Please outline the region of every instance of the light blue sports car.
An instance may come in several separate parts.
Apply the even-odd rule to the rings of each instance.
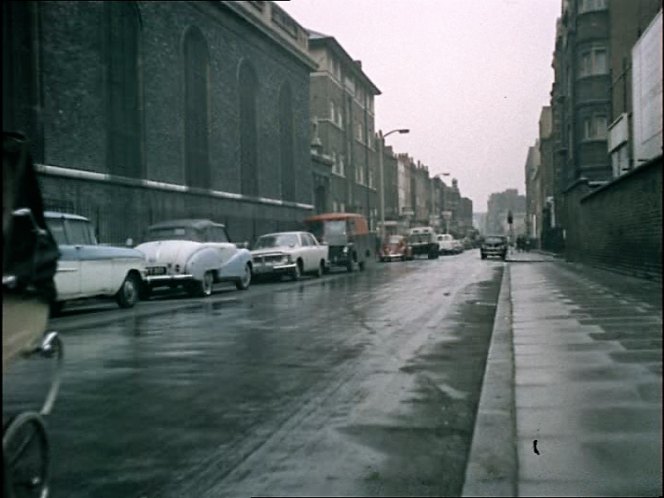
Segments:
[[[193,296],[205,297],[212,294],[214,283],[225,281],[234,282],[238,290],[247,290],[251,282],[253,266],[251,253],[247,249],[238,247],[230,241],[225,226],[207,219],[185,219],[158,223],[149,227],[147,233],[147,242],[139,245],[135,248],[145,254],[147,262],[147,280],[148,288],[183,286],[188,293]]]

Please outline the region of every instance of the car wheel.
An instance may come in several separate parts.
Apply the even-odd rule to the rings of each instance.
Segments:
[[[349,273],[350,273],[354,271],[354,264],[352,260],[353,259],[349,259],[349,260],[346,265],[346,268]]]
[[[293,281],[297,281],[300,280],[302,273],[302,265],[300,261],[298,260],[293,270],[292,269],[291,277]]]
[[[325,265],[324,261],[321,261],[316,272],[315,271],[314,276],[317,278],[321,278],[324,272],[325,266]]]
[[[366,267],[366,262],[364,261],[360,261],[358,264],[359,271],[364,271]]]
[[[243,276],[236,282],[236,288],[239,290],[247,290],[251,284],[252,276],[251,268],[249,264],[246,264],[244,270]]]
[[[137,276],[133,274],[128,274],[116,295],[116,301],[121,308],[131,308],[138,302],[141,284]]]
[[[486,254],[481,253],[483,254],[481,254],[481,259],[484,260],[487,258]]]
[[[208,270],[203,276],[203,280],[196,280],[187,284],[185,288],[189,295],[193,297],[206,297],[211,295],[212,291],[214,278],[212,272]]]

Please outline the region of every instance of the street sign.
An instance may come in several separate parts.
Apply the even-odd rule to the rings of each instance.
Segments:
[[[442,215],[445,220],[448,221],[451,219],[452,215],[452,211],[442,211]]]

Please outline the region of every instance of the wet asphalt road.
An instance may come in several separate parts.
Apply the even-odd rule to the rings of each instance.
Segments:
[[[503,268],[501,261],[481,261],[477,250],[429,261],[381,264],[359,274],[336,273],[319,279],[254,285],[245,293],[221,286],[210,299],[194,299],[172,295],[160,296],[127,312],[106,303],[68,312],[50,325],[62,333],[66,356],[63,386],[48,424],[54,455],[52,497],[203,497],[267,495],[460,495]],[[44,359],[18,361],[3,378],[3,412],[37,408],[46,391],[47,369]]]

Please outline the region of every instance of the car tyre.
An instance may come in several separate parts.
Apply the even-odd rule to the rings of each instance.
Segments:
[[[121,308],[131,308],[138,302],[139,298],[141,283],[135,274],[128,274],[121,286],[116,295],[116,301]]]
[[[251,266],[247,263],[245,266],[243,275],[240,279],[236,281],[236,286],[237,290],[247,290],[251,283],[252,277]]]
[[[298,260],[291,274],[291,277],[293,281],[299,281],[302,275],[302,265],[301,261]]]
[[[358,264],[359,271],[364,271],[366,267],[366,262],[364,261],[360,261]]]
[[[487,258],[487,255],[483,253],[481,253],[481,259],[484,260]]]
[[[214,278],[213,274],[210,270],[203,275],[203,280],[196,280],[189,283],[186,287],[188,294],[193,297],[207,297],[211,295],[213,286]]]
[[[314,274],[315,277],[317,278],[321,278],[324,272],[325,266],[325,265],[324,261],[321,261],[318,267],[318,268]]]

